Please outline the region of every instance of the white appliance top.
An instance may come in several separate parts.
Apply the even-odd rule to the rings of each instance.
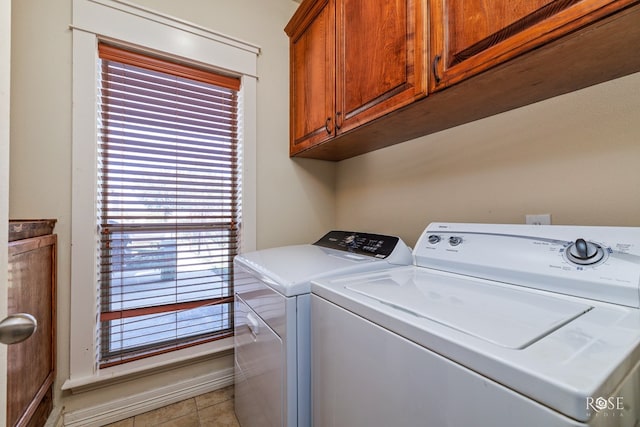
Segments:
[[[310,292],[310,281],[328,276],[369,271],[375,271],[399,265],[410,265],[412,261],[412,252],[399,237],[360,232],[342,231],[331,231],[314,243],[271,248],[237,255],[235,261],[257,276],[264,282],[282,295],[289,297]]]
[[[463,365],[577,420],[586,421],[591,417],[586,407],[587,398],[612,395],[626,373],[640,361],[640,228],[466,224],[433,223],[424,231],[413,252],[415,265],[375,272],[315,280],[312,284],[312,292],[431,350]]]

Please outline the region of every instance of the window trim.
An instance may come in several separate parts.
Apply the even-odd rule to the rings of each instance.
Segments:
[[[98,371],[95,350],[97,305],[95,256],[98,250],[96,206],[97,100],[98,90],[96,80],[98,61],[97,45],[99,40],[164,56],[238,76],[242,81],[239,100],[242,113],[242,122],[240,127],[242,158],[242,251],[254,250],[256,245],[256,104],[257,80],[256,76],[258,47],[134,5],[121,0],[73,0],[73,48],[72,171],[71,276],[70,377],[63,385],[63,390],[96,386],[96,383],[160,368],[172,364],[183,364],[215,353],[225,354],[233,348],[233,340],[229,338]]]

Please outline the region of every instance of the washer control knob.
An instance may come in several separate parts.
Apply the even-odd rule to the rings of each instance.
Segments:
[[[431,244],[436,244],[440,242],[441,241],[441,237],[437,235],[429,235],[428,238],[428,242]]]
[[[452,246],[457,246],[461,243],[462,243],[462,237],[452,236],[449,238],[449,244]]]
[[[567,250],[567,258],[574,263],[582,265],[588,265],[596,263],[604,257],[604,251],[600,245],[587,241],[579,237],[575,242],[571,244]]]
[[[581,259],[588,259],[594,256],[597,251],[595,245],[587,243],[584,239],[580,238],[575,241],[574,248],[574,256]]]

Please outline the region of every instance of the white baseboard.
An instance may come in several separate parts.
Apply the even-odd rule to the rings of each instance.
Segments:
[[[58,406],[54,406],[44,426],[45,427],[61,427],[63,426],[62,421],[62,408]]]
[[[64,413],[63,419],[65,427],[99,427],[146,412],[233,384],[233,368],[226,368],[199,377],[147,391],[126,398],[112,401],[91,407]]]

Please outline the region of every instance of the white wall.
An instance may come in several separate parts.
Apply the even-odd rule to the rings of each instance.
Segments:
[[[71,22],[71,0],[40,1],[36,0],[14,0],[12,4],[11,113],[11,163],[9,213],[11,218],[57,218],[56,232],[59,237],[58,272],[58,362],[57,390],[69,374],[70,256],[71,202],[71,32],[68,27]],[[283,30],[298,4],[290,0],[193,0],[176,2],[172,0],[137,0],[137,4],[261,46],[262,52],[258,60],[258,102],[257,203],[258,229],[257,244],[258,248],[311,241],[322,235],[335,221],[334,179],[335,164],[310,160],[292,160],[288,158],[288,40]],[[224,369],[232,366],[231,356],[216,361],[204,363],[92,392],[76,395],[56,393],[56,401],[63,404],[70,410],[90,406],[100,402],[166,384],[167,378],[192,378],[214,369]]]
[[[57,358],[58,372],[56,386],[60,385],[68,371],[68,354],[69,270],[71,175],[71,33],[67,26],[71,21],[71,3],[66,1],[45,2],[12,0],[11,113],[9,217],[14,219],[39,218],[54,218],[58,220],[55,230],[58,235],[58,299]]]
[[[284,27],[299,4],[289,0],[220,0],[213,2],[209,0],[192,0],[181,2],[170,0],[134,0],[139,4],[259,45],[262,52],[258,59],[258,220],[258,248],[294,243],[304,243],[317,239],[334,225],[334,163],[302,159],[288,159],[289,87],[288,39],[284,31]]]
[[[336,190],[338,228],[360,228],[399,234],[409,244],[414,244],[422,230],[432,221],[524,223],[525,214],[550,213],[555,224],[640,226],[640,73],[629,76],[424,137],[338,163]]]

